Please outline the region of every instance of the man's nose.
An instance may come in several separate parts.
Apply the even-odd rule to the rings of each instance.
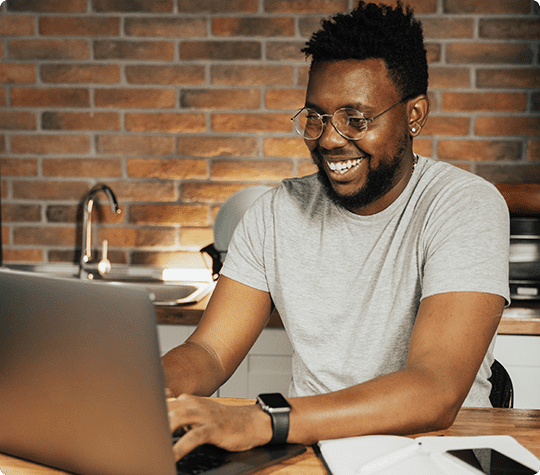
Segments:
[[[343,147],[348,143],[348,139],[347,139],[340,134],[334,124],[334,117],[329,117],[325,125],[321,136],[318,140],[320,146],[326,149],[330,149]]]

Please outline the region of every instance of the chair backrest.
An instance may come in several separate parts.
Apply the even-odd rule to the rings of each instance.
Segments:
[[[491,367],[492,376],[488,379],[492,385],[492,389],[490,395],[490,400],[493,407],[500,408],[513,408],[513,386],[511,378],[509,374],[502,364],[495,359]]]

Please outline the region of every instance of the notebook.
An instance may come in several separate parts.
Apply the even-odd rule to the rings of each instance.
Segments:
[[[86,475],[172,475],[176,473],[164,393],[164,381],[159,354],[154,307],[145,290],[74,279],[52,277],[28,272],[0,269],[0,452],[12,455],[71,472]],[[229,464],[207,473],[220,474],[250,473],[302,452],[305,447],[293,445],[264,447],[238,455],[230,454]],[[204,447],[200,450],[214,449],[224,455],[217,447]]]

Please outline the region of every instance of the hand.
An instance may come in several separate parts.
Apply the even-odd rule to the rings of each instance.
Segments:
[[[270,417],[254,404],[242,406],[227,406],[208,399],[189,395],[182,395],[177,398],[167,399],[169,420],[171,432],[184,432],[173,448],[177,461],[198,446],[208,443],[215,445],[230,451],[243,451],[269,442],[272,435],[271,422]]]

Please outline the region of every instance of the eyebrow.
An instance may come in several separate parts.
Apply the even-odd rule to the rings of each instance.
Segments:
[[[350,103],[339,106],[337,110],[343,108],[349,108],[357,110],[365,114],[366,115],[375,113],[376,109],[370,106],[360,103]],[[317,111],[321,113],[324,113],[323,109],[315,104],[308,101],[306,101],[304,107],[312,109]]]

